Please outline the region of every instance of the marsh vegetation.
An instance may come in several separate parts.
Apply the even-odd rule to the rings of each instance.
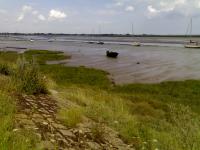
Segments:
[[[0,149],[13,149],[14,144],[16,145],[15,149],[28,149],[35,146],[37,140],[30,131],[25,131],[18,133],[13,132],[14,121],[14,117],[16,109],[16,94],[50,94],[49,90],[53,90],[58,92],[59,101],[69,101],[74,104],[69,108],[62,107],[57,116],[64,124],[70,128],[74,127],[79,123],[84,123],[85,117],[99,124],[93,130],[96,137],[101,137],[99,130],[103,128],[99,125],[106,125],[117,131],[122,139],[137,150],[153,150],[157,149],[168,150],[196,150],[200,149],[200,119],[199,114],[200,100],[200,81],[194,80],[174,82],[166,82],[158,84],[140,84],[118,85],[113,85],[111,81],[107,78],[107,73],[103,71],[82,67],[70,67],[59,64],[55,65],[51,65],[45,64],[46,61],[53,60],[62,60],[70,57],[64,56],[62,52],[55,52],[40,50],[31,50],[19,55],[15,52],[0,52],[0,83],[5,86],[0,86],[0,110],[1,122],[3,122],[0,126]]]

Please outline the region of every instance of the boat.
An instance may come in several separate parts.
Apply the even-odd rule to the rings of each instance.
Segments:
[[[97,43],[97,44],[102,45],[105,43],[101,41],[100,41],[98,42]]]
[[[137,47],[141,46],[141,43],[140,42],[132,42],[134,43],[131,45],[135,46],[139,46]]]
[[[200,43],[199,42],[190,40],[190,42],[183,46],[186,48],[200,48]]]
[[[185,44],[184,47],[187,48],[200,48],[200,43],[197,41],[191,40]],[[188,26],[187,32],[189,31],[190,37],[192,34],[192,23],[193,25],[192,21],[192,17],[190,23]],[[187,34],[187,33],[186,33],[186,34]]]
[[[110,51],[106,51],[106,52],[107,57],[118,58],[116,57],[120,54],[119,53]]]
[[[94,44],[96,42],[92,41],[89,41],[86,43],[90,44]]]
[[[141,46],[141,43],[139,42],[134,42],[130,45],[134,46],[138,46],[137,47]],[[134,37],[134,25],[133,22],[131,27],[133,28],[131,28],[132,32],[132,35],[130,36]]]

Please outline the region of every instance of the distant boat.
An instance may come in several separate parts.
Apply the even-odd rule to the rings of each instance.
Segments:
[[[141,43],[139,42],[133,42],[132,45],[135,46],[139,46],[137,47],[141,46]]]
[[[30,42],[34,42],[34,40],[32,39],[30,39]]]
[[[200,48],[200,43],[197,41],[190,40],[187,44],[184,45],[185,48]],[[188,33],[188,30],[191,37],[192,34],[192,28],[193,26],[192,17],[191,20],[187,30]],[[186,32],[186,34],[187,34],[187,33]]]
[[[97,43],[97,44],[102,45],[105,43],[101,41],[100,41],[98,42]]]
[[[141,46],[141,43],[139,42],[134,42],[130,45],[134,46],[138,46],[137,47]],[[132,26],[131,25],[132,34],[131,36],[134,36],[134,24],[133,23],[131,24]]]
[[[106,52],[107,57],[118,58],[116,57],[120,54],[119,53],[110,51],[106,51]]]
[[[90,44],[94,44],[96,42],[92,41],[89,41],[86,43]]]
[[[190,40],[190,42],[183,46],[186,48],[200,48],[200,43],[199,42]]]

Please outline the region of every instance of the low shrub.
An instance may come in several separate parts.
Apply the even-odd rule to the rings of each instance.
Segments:
[[[0,63],[0,74],[5,75],[7,76],[12,74],[13,71],[12,70],[10,66],[6,63]]]
[[[48,92],[45,79],[45,76],[41,75],[37,66],[33,61],[27,62],[23,59],[23,58],[18,61],[16,70],[14,76],[13,74],[14,80],[17,86],[17,90],[24,92],[28,94],[47,94]]]
[[[58,114],[58,118],[68,127],[74,127],[79,123],[81,122],[83,118],[83,114],[82,109],[78,108],[69,108],[71,109],[64,108],[66,109],[61,109]]]

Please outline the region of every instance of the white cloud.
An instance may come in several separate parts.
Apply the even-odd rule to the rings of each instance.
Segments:
[[[102,25],[108,25],[113,23],[110,21],[97,21],[97,24]]]
[[[24,18],[24,14],[21,14],[17,19],[18,22],[22,21]]]
[[[21,12],[17,19],[18,22],[22,21],[23,20],[24,20],[26,14],[31,12],[32,11],[32,7],[28,5],[24,5],[21,10]]]
[[[45,15],[44,17],[41,13],[39,16],[38,14],[38,19],[42,21],[45,21],[46,20]]]
[[[104,9],[106,10],[101,10],[97,11],[97,15],[106,16],[112,16],[117,14],[118,13],[114,10],[110,9]]]
[[[23,13],[24,12],[28,12],[32,11],[32,7],[28,5],[24,5],[22,8]]]
[[[33,16],[34,15],[37,15],[39,13],[37,12],[39,11],[36,10],[32,11]]]
[[[49,15],[49,19],[54,19],[52,20],[57,19],[63,19],[67,17],[67,13],[66,15],[65,13],[58,10],[52,9],[51,11],[50,9]]]
[[[125,9],[125,11],[129,11],[130,12],[134,11],[134,7],[132,6],[127,6]]]
[[[150,4],[147,8],[150,13],[152,13],[156,14],[160,12],[160,11],[156,9],[151,5]]]
[[[200,0],[150,0],[152,1],[148,2],[147,3],[148,16],[162,16],[162,14],[165,14],[170,13],[170,14],[174,13],[179,14],[186,17],[190,17],[200,15],[200,10],[199,12],[200,6]]]
[[[8,12],[6,10],[2,9],[0,9],[0,14],[6,14]]]
[[[123,3],[121,2],[117,2],[116,1],[115,6],[123,6]]]

